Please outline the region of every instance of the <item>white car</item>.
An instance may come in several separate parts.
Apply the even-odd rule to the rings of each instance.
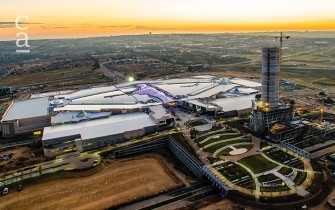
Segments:
[[[9,188],[4,186],[4,185],[1,181],[0,183],[0,192],[3,196],[4,195],[8,194],[9,190]]]

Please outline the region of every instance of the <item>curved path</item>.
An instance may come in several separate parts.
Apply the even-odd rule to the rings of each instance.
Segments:
[[[235,163],[239,160],[244,158],[250,156],[258,154],[260,154],[260,139],[253,136],[251,138],[253,144],[254,144],[253,148],[249,151],[240,155],[232,156],[220,156],[220,159],[223,159],[228,160]]]
[[[240,145],[249,145],[253,143],[249,142],[242,142],[240,143],[230,144],[221,148],[217,150],[213,153],[212,157],[216,158],[217,156],[217,154],[226,149],[229,148]],[[234,156],[240,155],[241,155],[247,152],[246,150],[246,152],[239,154],[238,154]],[[231,155],[233,156],[235,155]]]
[[[212,136],[208,137],[200,142],[198,143],[202,144],[205,143],[209,140],[211,139],[220,138],[220,136],[224,136],[229,135],[236,134],[238,133],[221,133],[223,134],[219,134],[216,136]]]

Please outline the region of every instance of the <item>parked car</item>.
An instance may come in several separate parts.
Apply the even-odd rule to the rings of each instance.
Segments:
[[[0,194],[4,195],[8,194],[9,190],[10,189],[1,182],[0,183]]]

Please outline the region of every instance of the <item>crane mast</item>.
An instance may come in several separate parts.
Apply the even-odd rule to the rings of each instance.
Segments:
[[[291,36],[287,36],[283,35],[283,31],[282,33],[281,31],[280,36],[275,36],[276,40],[279,38],[279,82],[278,80],[279,84],[279,99],[281,95],[282,79],[282,54],[283,40],[285,39],[289,39],[290,37]]]

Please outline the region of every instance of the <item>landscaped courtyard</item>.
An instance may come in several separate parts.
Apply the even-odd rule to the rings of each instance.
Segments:
[[[306,163],[311,168],[309,162],[295,155],[290,154],[278,146],[274,146],[270,143],[266,141],[262,141],[256,137],[243,135],[238,130],[227,127],[214,126],[206,132],[193,131],[192,139],[198,149],[197,153],[203,158],[207,158],[209,164],[226,179],[225,182],[229,182],[230,187],[234,188],[234,186],[246,193],[257,197],[261,196],[290,195],[295,192],[299,195],[304,196],[309,193],[303,188],[297,186],[309,186],[305,183],[310,183],[313,178],[313,172],[308,173],[304,171]]]

